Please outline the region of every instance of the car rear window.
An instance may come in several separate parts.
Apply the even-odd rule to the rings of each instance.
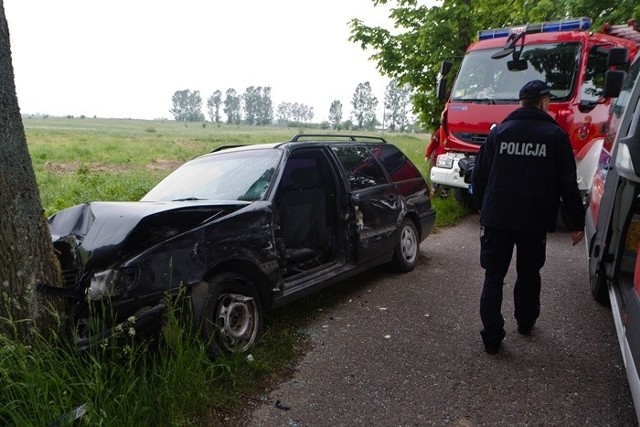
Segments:
[[[371,148],[371,154],[380,161],[394,182],[398,182],[422,177],[419,171],[411,161],[396,147],[392,145],[385,144]]]

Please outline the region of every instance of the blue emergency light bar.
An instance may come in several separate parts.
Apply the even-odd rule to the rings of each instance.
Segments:
[[[479,32],[478,37],[479,40],[493,39],[496,38],[507,37],[512,34],[516,34],[524,32],[527,34],[579,30],[588,30],[591,26],[591,19],[587,18],[577,18],[579,19],[574,19],[558,21],[554,21],[517,26],[504,28],[483,30]]]

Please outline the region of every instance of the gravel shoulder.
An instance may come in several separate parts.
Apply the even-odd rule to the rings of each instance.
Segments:
[[[589,291],[585,245],[571,246],[568,234],[561,232],[548,234],[547,263],[542,271],[542,313],[531,337],[517,335],[513,311],[514,266],[506,278],[503,308],[507,336],[498,355],[486,355],[480,338],[479,299],[484,271],[479,265],[479,240],[478,215],[470,215],[455,227],[444,229],[430,236],[422,243],[420,264],[413,272],[400,276],[383,267],[358,276],[356,288],[330,309],[320,314],[306,330],[314,346],[299,363],[293,376],[251,404],[242,424],[249,426],[437,426],[442,425],[465,426],[491,425],[636,426],[637,422],[610,310],[594,302]],[[282,409],[275,405],[278,401],[290,409]]]

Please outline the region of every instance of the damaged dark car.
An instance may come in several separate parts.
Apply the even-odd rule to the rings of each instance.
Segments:
[[[389,262],[404,273],[416,267],[420,243],[431,233],[435,219],[428,184],[412,162],[396,147],[381,138],[364,136],[298,135],[287,142],[222,148],[183,164],[137,202],[93,202],[64,209],[49,218],[50,232],[63,269],[66,286],[61,292],[74,301],[72,315],[75,343],[81,349],[125,326],[135,325],[136,330],[150,330],[159,326],[167,309],[167,299],[181,291],[186,293],[195,321],[211,352],[245,352],[259,340],[265,312],[375,266]],[[99,332],[93,328],[95,313],[101,313]]]

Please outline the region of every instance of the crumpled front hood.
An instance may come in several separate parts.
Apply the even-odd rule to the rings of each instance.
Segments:
[[[80,263],[87,269],[94,268],[111,262],[120,252],[132,235],[143,236],[147,246],[157,243],[167,237],[168,233],[155,233],[161,236],[154,239],[154,230],[171,228],[172,235],[183,232],[209,220],[221,217],[248,205],[247,202],[229,202],[212,203],[208,201],[191,201],[189,202],[93,202],[74,206],[61,211],[50,217],[48,221],[53,241],[74,237],[77,242],[77,248]]]

